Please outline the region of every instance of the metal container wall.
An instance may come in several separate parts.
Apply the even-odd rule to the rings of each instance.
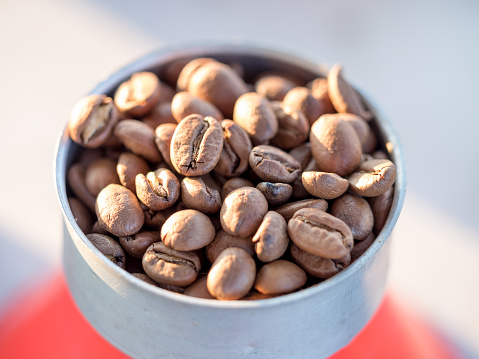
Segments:
[[[391,126],[363,94],[363,98],[378,120],[372,124],[383,138],[385,147],[396,165],[398,174],[391,212],[381,233],[366,253],[344,271],[320,284],[292,294],[266,300],[225,302],[193,298],[166,291],[143,282],[116,266],[99,252],[87,239],[75,222],[67,202],[66,172],[79,150],[64,131],[58,143],[55,174],[57,191],[65,220],[64,253],[64,266],[69,287],[78,307],[91,324],[112,344],[134,358],[320,358],[329,356],[350,342],[369,320],[381,301],[386,284],[390,247],[389,237],[398,218],[405,197],[405,170],[401,148]],[[92,92],[112,94],[116,86],[136,71],[153,71],[159,74],[174,60],[198,57],[213,57],[224,62],[239,62],[245,67],[245,77],[251,79],[264,70],[275,69],[291,73],[306,82],[319,76],[324,76],[317,65],[290,55],[257,47],[228,45],[200,46],[196,45],[162,49],[121,70],[97,86]]]

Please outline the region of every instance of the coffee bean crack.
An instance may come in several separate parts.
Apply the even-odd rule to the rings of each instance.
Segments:
[[[207,120],[203,120],[203,125],[200,130],[196,137],[193,141],[191,147],[192,145],[192,152],[191,156],[192,158],[188,164],[183,167],[187,167],[187,170],[193,169],[194,170],[198,169],[197,168],[197,164],[204,163],[197,160],[199,159],[201,146],[205,135],[210,126],[209,122]]]
[[[155,251],[154,253],[158,260],[163,261],[169,263],[180,265],[186,265],[192,267],[196,272],[196,267],[194,263],[193,262],[186,259],[172,256],[162,252]]]
[[[298,216],[294,218],[302,222],[310,225],[327,231],[333,233],[338,233],[340,236],[342,241],[346,248],[351,249],[352,247],[351,245],[347,243],[346,239],[342,232],[338,230],[321,223],[313,221],[303,216]]]

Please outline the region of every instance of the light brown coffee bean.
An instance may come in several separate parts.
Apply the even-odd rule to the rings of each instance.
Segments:
[[[253,148],[249,157],[249,163],[255,174],[265,181],[272,182],[290,183],[297,179],[301,171],[301,166],[299,162],[287,153],[275,147],[267,145],[261,145]]]
[[[170,216],[161,228],[161,239],[166,246],[182,251],[192,251],[206,246],[214,240],[216,233],[212,223],[208,216],[198,211],[190,209],[186,209],[177,212]]]
[[[275,209],[276,212],[283,216],[284,219],[288,222],[298,210],[306,208],[315,208],[322,211],[326,211],[328,207],[328,203],[323,199],[307,199],[285,204]]]
[[[126,263],[126,259],[125,254],[122,248],[119,243],[110,237],[106,235],[93,233],[86,236],[95,247],[104,255],[110,260],[121,268],[125,269]]]
[[[294,82],[284,77],[276,75],[270,75],[266,74],[258,79],[255,84],[255,92],[272,101],[282,101],[287,93],[296,86]]]
[[[187,91],[191,94],[214,105],[227,117],[232,116],[235,103],[240,96],[249,91],[242,78],[230,67],[224,64],[215,61],[211,61],[203,64],[191,74],[188,82]]]
[[[373,230],[376,235],[378,235],[384,226],[390,211],[392,204],[394,196],[394,188],[392,185],[386,192],[381,195],[369,199],[369,203],[373,213],[374,217],[374,225]]]
[[[185,177],[181,183],[181,198],[186,207],[197,210],[206,214],[212,214],[220,211],[222,203],[221,197],[219,191],[208,186],[201,177]]]
[[[119,237],[119,242],[125,252],[134,257],[138,258],[142,258],[148,247],[154,243],[158,242],[161,240],[159,231],[142,231],[130,236]]]
[[[333,259],[325,258],[306,252],[294,244],[291,247],[291,255],[296,263],[309,274],[318,278],[327,279],[338,273],[347,267],[351,262],[351,257],[350,253],[346,254],[345,256],[338,259]]]
[[[95,94],[83,98],[78,101],[73,108],[70,117],[67,128],[72,140],[84,147],[91,148],[96,148],[104,144],[110,137],[113,129],[119,118],[119,113],[111,98],[101,94]]]
[[[262,192],[270,206],[274,206],[281,205],[287,202],[293,193],[293,189],[291,185],[282,183],[261,182],[255,187]]]
[[[161,84],[157,76],[150,72],[138,72],[131,75],[131,77],[120,85],[115,93],[114,100],[117,107],[121,112],[127,116],[140,117],[147,115],[156,106],[160,99],[161,93]]]
[[[141,280],[147,283],[155,286],[175,293],[184,294],[185,288],[180,286],[157,283],[151,279],[148,275],[141,273],[132,273],[132,275]]]
[[[255,188],[249,187],[242,187],[230,193],[224,200],[220,213],[221,224],[224,230],[229,234],[245,237],[253,235],[259,227],[268,209],[268,204],[265,198],[261,192]]]
[[[368,154],[372,153],[376,149],[378,145],[378,141],[374,132],[375,131],[370,130],[368,133],[368,136],[364,143],[362,145],[362,149],[363,153],[368,153]]]
[[[310,125],[311,125],[323,114],[320,105],[316,99],[312,96],[311,92],[308,88],[304,87],[295,87],[288,92],[285,97],[282,103],[282,107],[285,109],[297,110],[303,113],[307,119]]]
[[[150,114],[142,118],[142,121],[154,130],[160,125],[169,123],[177,125],[177,122],[173,116],[171,109],[171,102],[160,102],[155,107]]]
[[[358,116],[353,114],[343,114],[342,113],[341,118],[351,125],[355,131],[361,144],[361,147],[367,141],[368,141],[369,136],[370,128],[368,124],[365,120]]]
[[[161,155],[155,143],[155,132],[146,124],[140,121],[134,120],[121,120],[116,126],[113,133],[119,138],[123,145],[134,153],[142,157],[151,162],[160,162],[162,159]]]
[[[90,233],[92,226],[92,220],[91,215],[89,211],[83,203],[77,199],[73,197],[68,197],[69,204],[73,217],[80,229],[84,234]]]
[[[146,176],[142,174],[138,174],[135,181],[137,195],[139,200],[149,208],[153,210],[162,210],[171,206],[178,200],[180,193],[180,184],[176,176],[169,170],[165,168],[160,168],[153,172],[149,172]]]
[[[280,102],[272,102],[271,105],[278,121],[278,132],[270,141],[271,145],[275,146],[283,150],[289,150],[305,142],[309,135],[310,126],[308,121],[304,114],[300,111],[289,108],[283,109]]]
[[[171,147],[171,143],[173,136],[175,129],[176,131],[177,124],[167,123],[158,126],[155,130],[155,142],[165,162],[172,168],[173,168],[171,161],[171,157],[170,153]]]
[[[204,64],[208,62],[215,62],[215,60],[211,58],[198,58],[191,60],[186,63],[181,70],[177,79],[177,89],[184,91],[188,90],[188,85],[192,74]]]
[[[132,235],[138,232],[144,224],[144,215],[137,198],[130,190],[120,185],[114,184],[110,184],[100,192],[96,200],[95,210],[99,223],[103,227],[109,232],[119,237],[124,236]]]
[[[305,189],[311,194],[316,197],[326,199],[333,199],[338,197],[345,193],[349,186],[349,181],[333,173],[322,172],[314,171],[307,171],[302,173],[302,183]]]
[[[395,164],[388,160],[377,159],[364,162],[359,166],[358,171],[349,176],[350,188],[356,194],[366,197],[373,197],[378,196],[386,192],[394,183],[396,179],[396,169]]]
[[[345,121],[341,118],[342,114],[322,115],[312,126],[310,134],[311,150],[320,171],[335,173],[342,177],[351,174],[360,164],[362,152],[361,144],[354,129]]]
[[[335,200],[331,208],[331,214],[346,223],[350,229],[354,239],[359,240],[365,239],[372,231],[374,223],[374,218],[373,213],[368,203],[364,198],[349,194],[345,194]]]
[[[253,286],[256,275],[256,265],[252,257],[241,248],[233,247],[226,249],[221,253],[213,264],[207,278],[207,287],[209,292],[218,299],[223,300],[236,300],[245,296]]]
[[[263,262],[270,262],[280,258],[285,253],[289,243],[289,238],[287,232],[287,224],[284,218],[278,213],[270,210],[265,216],[252,241],[255,245],[255,251],[259,260]]]
[[[143,268],[147,275],[153,279],[157,283],[179,286],[186,286],[192,284],[196,279],[201,268],[201,263],[198,257],[194,252],[184,251],[180,251],[167,247],[163,242],[158,242],[151,245],[146,251],[142,259]]]
[[[149,167],[146,161],[141,157],[129,152],[123,152],[120,156],[117,163],[116,167],[116,171],[118,175],[121,184],[136,194],[136,190],[135,179],[138,174],[147,174],[149,171]]]
[[[184,91],[176,94],[172,100],[171,105],[172,113],[177,123],[180,123],[182,119],[190,115],[195,114],[203,116],[203,117],[210,116],[214,118],[218,121],[222,121],[223,117],[222,113],[213,105],[210,103],[200,99]]]
[[[246,179],[239,177],[234,177],[228,180],[227,180],[223,186],[221,196],[223,200],[233,191],[239,188],[244,187],[254,187],[253,183]]]
[[[172,165],[181,174],[185,176],[200,176],[210,172],[217,165],[223,146],[223,137],[221,127],[218,121],[211,117],[204,118],[199,115],[190,115],[181,121],[175,131],[171,142],[170,153]]]
[[[342,69],[340,65],[336,64],[330,70],[328,74],[328,89],[330,98],[333,105],[337,112],[342,113],[351,113],[357,115],[366,120],[371,120],[371,115],[365,108],[358,93],[356,91],[342,76]]]
[[[323,211],[312,208],[307,208],[297,211],[288,223],[288,230],[291,240],[300,248],[308,252],[325,258],[338,259],[348,254],[352,248],[354,243],[353,237],[350,229],[343,221]]]
[[[121,184],[116,170],[116,162],[110,159],[106,158],[102,158],[92,163],[86,170],[85,175],[85,184],[88,189],[95,198],[101,190],[109,184]]]
[[[206,246],[205,251],[206,256],[210,263],[214,263],[214,262],[221,252],[227,248],[234,247],[241,248],[253,257],[255,253],[254,244],[251,236],[245,237],[234,236],[227,233],[223,230],[219,230],[216,235],[214,240]]]
[[[227,177],[239,176],[247,170],[248,164],[249,154],[252,148],[251,140],[245,130],[231,120],[226,119],[221,122],[224,143],[219,160],[214,170],[215,172]]]
[[[238,98],[234,107],[233,120],[248,133],[252,140],[253,144],[266,144],[269,140],[275,136],[278,130],[278,121],[269,103],[265,98],[258,94],[253,92],[249,92]]]
[[[276,261],[266,264],[259,270],[253,287],[258,291],[264,294],[281,294],[290,293],[300,288],[306,283],[307,277],[303,269],[291,262],[284,260],[276,260]]]
[[[375,241],[376,237],[374,233],[372,233],[362,241],[356,241],[352,250],[351,251],[351,261],[353,262],[359,258],[372,244]]]
[[[327,80],[326,78],[318,78],[309,83],[307,87],[311,89],[311,94],[318,102],[320,106],[321,110],[321,114],[332,114],[336,112],[329,96]]]
[[[204,276],[200,276],[195,282],[188,287],[186,289],[183,294],[189,296],[198,298],[209,299],[217,299],[211,295],[208,290],[207,285],[207,277],[205,274]]]
[[[78,163],[71,166],[68,171],[68,182],[71,189],[77,198],[91,210],[93,211],[95,208],[95,202],[96,198],[90,192],[86,186],[85,179],[86,169],[84,165]]]

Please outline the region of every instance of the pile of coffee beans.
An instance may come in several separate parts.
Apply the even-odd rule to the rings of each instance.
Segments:
[[[325,77],[304,83],[287,72],[270,71],[259,74],[246,82],[242,75],[246,69],[239,63],[224,64],[210,57],[172,62],[161,75],[150,72],[138,72],[119,85],[113,94],[94,94],[81,99],[73,108],[68,128],[72,140],[83,147],[67,174],[70,207],[77,224],[94,246],[109,259],[141,280],[170,291],[196,297],[224,300],[251,300],[268,298],[293,292],[319,283],[346,268],[369,247],[383,227],[391,207],[396,171],[373,124],[376,120],[354,88],[344,79],[339,65],[333,66]]]

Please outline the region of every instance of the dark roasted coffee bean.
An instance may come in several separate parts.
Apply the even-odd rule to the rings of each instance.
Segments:
[[[125,251],[130,255],[137,258],[142,258],[148,247],[154,243],[158,242],[161,240],[159,231],[142,231],[134,235],[122,237],[119,238],[119,242]]]
[[[111,98],[104,95],[90,95],[78,101],[72,111],[67,128],[72,140],[84,147],[91,148],[96,148],[104,144],[109,138],[119,118],[118,111]]]
[[[216,298],[222,300],[236,300],[245,296],[253,286],[256,275],[256,265],[252,257],[241,248],[234,247],[223,250],[213,264],[208,274],[207,281],[207,287],[209,292]]]
[[[297,211],[288,223],[288,230],[291,240],[300,248],[308,252],[325,258],[338,259],[348,254],[352,248],[354,243],[351,231],[347,225],[341,220],[323,211],[312,208],[307,208]]]
[[[181,174],[185,176],[201,176],[211,171],[217,165],[223,145],[223,137],[221,127],[218,121],[211,117],[204,118],[199,115],[192,115],[185,118],[177,127],[174,133],[171,143],[171,161],[175,169]]]
[[[255,187],[262,192],[268,202],[269,206],[277,206],[286,203],[292,195],[293,189],[289,184],[281,183],[261,182]]]
[[[288,246],[289,240],[287,232],[287,223],[281,215],[273,211],[269,211],[264,217],[262,222],[252,240],[255,245],[255,251],[259,260],[263,262],[270,262],[280,258],[285,253]]]
[[[275,147],[266,145],[261,145],[253,148],[249,157],[249,162],[252,169],[259,177],[265,181],[272,182],[290,183],[297,179],[300,174],[301,166],[299,162],[287,153]]]
[[[143,267],[147,275],[153,279],[157,283],[179,286],[186,286],[192,284],[196,279],[198,274],[201,269],[201,264],[197,255],[193,252],[184,251],[180,251],[167,247],[163,242],[158,242],[151,245],[146,251],[142,260]]]
[[[93,233],[86,236],[96,248],[110,260],[114,263],[120,267],[124,269],[126,265],[125,254],[122,248],[119,243],[110,237],[106,235]]]
[[[307,277],[303,269],[291,262],[284,260],[276,260],[276,261],[266,264],[259,270],[253,287],[258,291],[264,294],[283,294],[292,292],[300,288],[306,283]]]
[[[153,172],[149,172],[146,176],[142,174],[138,174],[135,181],[136,187],[136,192],[139,200],[149,208],[152,210],[162,210],[172,206],[178,200],[180,193],[180,184],[176,176],[169,170],[165,168],[160,168]]]

